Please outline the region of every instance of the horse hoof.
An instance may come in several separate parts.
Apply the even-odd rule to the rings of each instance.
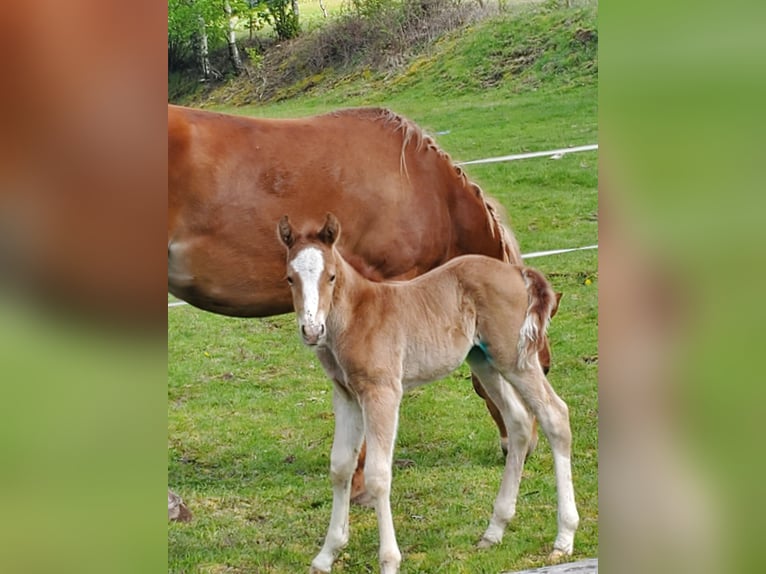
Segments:
[[[171,521],[184,522],[188,522],[192,520],[192,514],[183,501],[180,496],[168,489],[168,519]]]
[[[328,571],[318,569],[313,566],[311,566],[309,572],[309,574],[330,574],[330,573],[329,569]]]
[[[554,549],[548,556],[548,562],[552,564],[556,564],[562,561],[568,557],[572,553],[570,552],[568,553],[562,550],[558,549]]]
[[[374,498],[365,491],[351,498],[351,503],[357,505],[370,508],[374,508]]]
[[[482,549],[486,549],[491,547],[497,544],[499,542],[489,540],[488,538],[482,537],[478,543],[477,544],[477,548]]]

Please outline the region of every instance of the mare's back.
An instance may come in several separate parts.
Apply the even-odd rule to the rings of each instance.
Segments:
[[[176,277],[185,279],[183,286],[170,281],[171,292],[204,309],[240,316],[261,316],[290,311],[292,301],[284,280],[284,252],[275,235],[275,224],[285,214],[307,226],[319,225],[328,211],[335,213],[344,227],[338,247],[351,263],[374,279],[413,278],[462,253],[483,253],[502,258],[502,236],[478,188],[469,185],[448,158],[412,123],[386,110],[358,109],[299,119],[260,119],[168,106],[168,244]]]

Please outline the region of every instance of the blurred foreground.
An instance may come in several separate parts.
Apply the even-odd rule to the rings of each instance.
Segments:
[[[129,7],[115,2],[33,2],[4,4],[0,12],[0,48],[6,56],[0,98],[0,424],[0,539],[0,571],[25,573],[148,572],[164,569],[166,516],[161,506],[166,466],[166,288],[162,239],[166,207],[165,6],[138,2]]]
[[[600,416],[601,565],[606,573],[764,572],[764,560],[757,535],[764,507],[761,500],[764,399],[763,375],[758,372],[762,343],[764,267],[763,111],[766,80],[762,73],[766,39],[759,31],[765,9],[752,3],[650,3],[601,7],[600,30]]]

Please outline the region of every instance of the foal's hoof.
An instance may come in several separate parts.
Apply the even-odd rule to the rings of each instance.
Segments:
[[[568,558],[569,555],[571,555],[571,552],[566,552],[562,550],[558,549],[554,549],[549,555],[547,561],[551,564],[556,564]]]
[[[318,569],[313,566],[311,566],[309,572],[309,574],[330,574],[330,570],[322,570]]]
[[[483,536],[477,544],[477,548],[480,549],[486,549],[498,544],[499,541],[493,541]]]

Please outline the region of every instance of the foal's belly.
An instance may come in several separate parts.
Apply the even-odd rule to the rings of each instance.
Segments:
[[[405,391],[444,378],[459,368],[465,359],[470,349],[461,347],[447,351],[434,349],[414,353],[412,348],[408,353],[408,360],[404,363],[403,386]]]

